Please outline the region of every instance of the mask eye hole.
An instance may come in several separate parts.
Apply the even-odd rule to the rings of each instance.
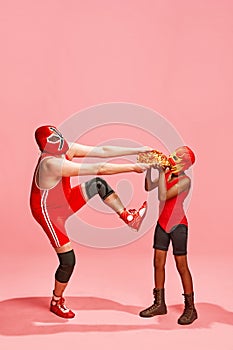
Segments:
[[[178,157],[174,155],[173,158],[176,162],[178,159]]]
[[[51,135],[48,139],[50,142],[55,143],[59,141],[60,140],[59,136],[53,135]]]
[[[176,152],[176,155],[180,158],[182,158],[184,156],[184,152],[181,151],[183,150],[180,150]]]

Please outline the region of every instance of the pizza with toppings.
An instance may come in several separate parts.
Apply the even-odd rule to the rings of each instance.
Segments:
[[[157,150],[151,150],[153,151],[148,151],[139,153],[137,158],[137,162],[140,163],[144,163],[154,165],[158,164],[159,165],[163,167],[171,167],[171,165],[166,155],[165,155],[161,152]]]

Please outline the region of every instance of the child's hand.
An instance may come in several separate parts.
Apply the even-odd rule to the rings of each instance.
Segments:
[[[152,166],[153,169],[157,169],[160,173],[160,171],[164,171],[166,169],[164,167],[157,163],[154,163]]]

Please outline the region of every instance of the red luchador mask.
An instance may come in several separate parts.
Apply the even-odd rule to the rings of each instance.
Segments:
[[[69,146],[67,142],[62,135],[56,128],[56,127],[49,125],[45,125],[47,126],[42,126],[36,129],[35,135],[36,141],[41,151],[46,153],[55,155],[59,155],[63,154],[67,152],[69,148]]]

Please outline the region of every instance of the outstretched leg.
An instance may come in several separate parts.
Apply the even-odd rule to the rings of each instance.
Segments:
[[[138,230],[146,213],[147,205],[145,201],[142,206],[139,210],[131,209],[126,211],[126,209],[121,201],[120,197],[116,193],[103,178],[97,177],[82,184],[81,186],[84,197],[87,201],[94,196],[98,194],[105,204],[115,211],[125,223],[133,229]]]

